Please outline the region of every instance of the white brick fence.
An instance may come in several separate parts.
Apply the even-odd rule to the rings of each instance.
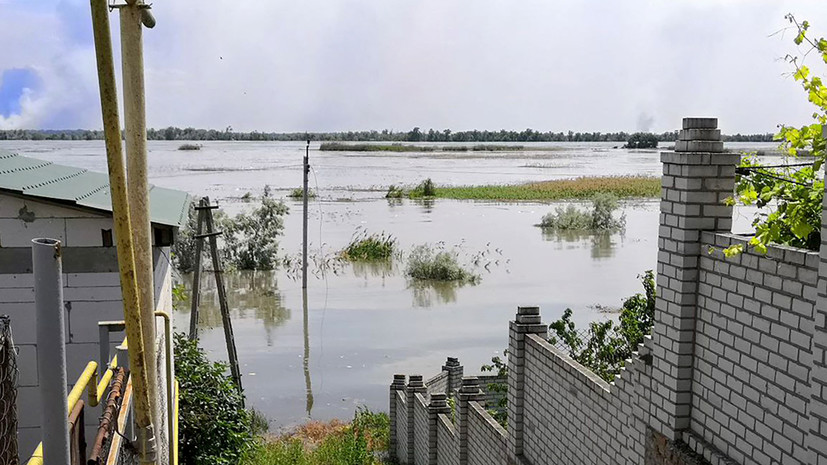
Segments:
[[[654,330],[611,384],[604,381],[547,342],[547,325],[541,322],[538,307],[520,307],[509,329],[508,368],[508,429],[501,428],[485,410],[484,382],[475,377],[462,377],[463,370],[456,359],[449,359],[438,375],[424,383],[422,376],[396,375],[390,389],[391,453],[401,464],[429,465],[572,464],[636,464],[659,465],[724,464],[794,464],[827,465],[827,229],[823,225],[821,253],[772,245],[765,255],[749,251],[727,259],[720,250],[749,239],[731,233],[732,209],[721,202],[733,192],[738,154],[724,152],[716,119],[686,118],[676,152],[662,152],[663,180],[657,273],[657,298]],[[455,398],[454,421],[446,397]]]

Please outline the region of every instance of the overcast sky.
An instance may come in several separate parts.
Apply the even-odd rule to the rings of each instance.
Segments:
[[[783,15],[790,12],[813,23],[813,34],[827,36],[827,2],[820,0],[518,0],[208,0],[202,1],[154,0],[155,29],[144,31],[148,125],[284,132],[422,128],[604,131],[671,130],[679,126],[681,116],[717,116],[725,133],[772,132],[778,123],[805,124],[813,110],[782,57],[801,53],[792,42],[793,33],[771,35],[789,26]],[[100,128],[101,124],[88,0],[0,0],[0,128]],[[112,17],[116,50],[118,25],[116,12]]]

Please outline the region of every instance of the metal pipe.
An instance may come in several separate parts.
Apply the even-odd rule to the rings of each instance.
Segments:
[[[68,412],[64,317],[61,254],[60,240],[40,238],[32,240],[32,257],[35,297],[37,340],[37,368],[40,385],[41,427],[43,442],[43,459],[49,465],[70,464],[69,436],[69,428],[64,414],[55,414],[55,412]]]
[[[146,138],[145,93],[141,14],[143,2],[138,1],[120,8],[121,47],[124,103],[124,122],[127,165],[127,183],[129,194],[129,206],[134,242],[134,256],[139,293],[140,313],[146,368],[146,386],[152,422],[157,427],[161,422],[159,406],[154,306],[154,279],[151,234]]]
[[[167,312],[161,311],[155,311],[153,315],[164,318],[165,340],[166,376],[167,404],[167,423],[170,434],[168,435],[169,451],[170,457],[175,444],[173,434],[173,423],[174,419],[173,404],[173,386],[175,381],[173,375],[172,345],[172,328],[171,317]]]
[[[118,373],[113,382],[100,422],[96,437],[89,455],[88,465],[99,465],[102,461],[101,453],[104,441],[110,437],[116,418],[118,407],[118,401],[122,396],[125,383],[125,369],[119,368]]]
[[[115,81],[114,66],[108,14],[108,0],[91,0],[91,7],[103,120],[115,233],[117,242],[118,260],[124,308],[125,325],[131,348],[128,352],[128,363],[131,369],[135,394],[134,398],[136,423],[141,428],[151,428],[152,420],[147,387],[147,374],[137,281],[135,272],[134,247],[130,222],[129,205],[126,188],[126,175],[123,161],[117,93]],[[127,357],[121,357],[122,363],[127,362]]]

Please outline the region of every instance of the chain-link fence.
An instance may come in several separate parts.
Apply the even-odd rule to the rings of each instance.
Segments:
[[[581,329],[575,329],[573,333],[569,332],[566,337],[561,337],[557,334],[553,330],[549,331],[549,342],[556,348],[569,355],[573,352],[579,352],[580,350],[588,345],[591,335],[589,329],[585,328]]]
[[[0,463],[16,465],[19,463],[18,454],[17,431],[18,418],[17,413],[17,385],[18,377],[17,356],[13,342],[10,321],[10,316],[0,315]]]

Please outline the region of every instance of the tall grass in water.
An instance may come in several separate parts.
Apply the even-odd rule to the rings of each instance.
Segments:
[[[372,261],[387,260],[392,257],[396,249],[396,239],[391,235],[385,233],[379,234],[368,234],[365,230],[361,234],[357,234],[345,248],[340,253],[341,257],[347,260],[354,261]]]
[[[364,152],[430,152],[435,151],[436,147],[397,144],[346,144],[335,142],[328,143],[322,143],[320,147],[320,151],[341,151]]]
[[[557,180],[514,185],[491,185],[448,187],[436,187],[435,196],[441,198],[476,200],[542,200],[587,199],[601,193],[609,193],[621,198],[654,198],[660,196],[661,184],[660,178],[643,176],[605,176],[601,177],[582,177],[574,179]]]
[[[406,270],[406,275],[415,279],[475,283],[479,281],[479,276],[465,269],[459,262],[456,254],[444,250],[438,251],[427,245],[420,245],[415,247],[408,258],[408,262]]]
[[[435,185],[432,180],[428,178],[417,185],[413,190],[409,192],[409,197],[411,198],[432,197],[436,196],[436,189]]]
[[[288,195],[289,198],[297,199],[301,199],[304,197],[304,193],[303,188],[293,188]],[[308,189],[308,199],[316,198],[317,194],[312,189]]]
[[[611,232],[620,230],[625,227],[625,215],[615,218],[614,213],[618,206],[618,198],[611,194],[600,193],[594,196],[592,200],[592,211],[583,211],[571,205],[566,208],[558,207],[555,212],[545,215],[538,226],[546,228],[564,231],[574,231]]]
[[[300,428],[297,433],[274,439],[262,439],[257,446],[241,461],[242,465],[376,465],[383,463],[382,456],[386,455],[389,442],[390,426],[387,414],[370,412],[366,409],[359,409],[350,425],[334,421],[328,423],[312,422]]]

